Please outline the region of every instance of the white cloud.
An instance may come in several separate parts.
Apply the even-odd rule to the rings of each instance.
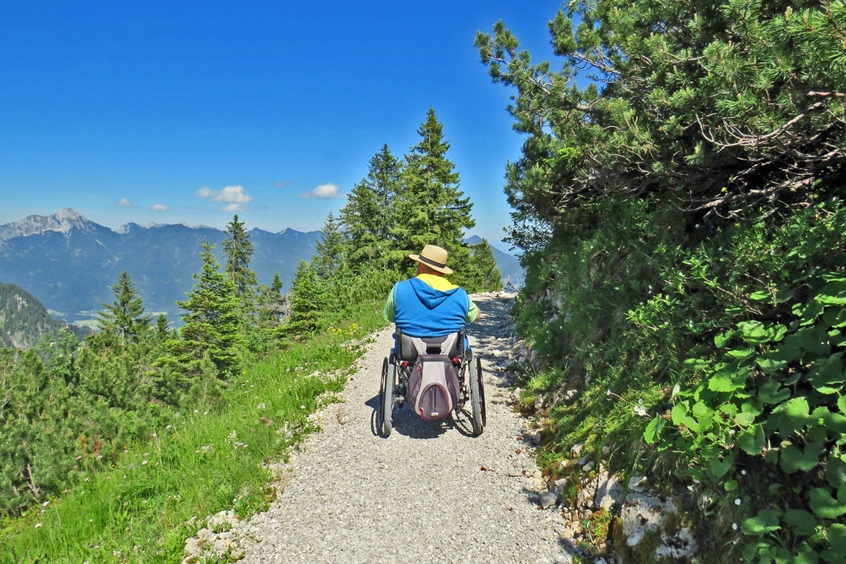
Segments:
[[[247,210],[245,204],[252,202],[252,197],[246,194],[242,186],[228,186],[219,191],[214,191],[207,187],[200,188],[195,194],[197,197],[208,198],[215,202],[219,202],[227,204],[218,209],[225,212],[239,212]]]
[[[154,211],[168,211],[168,207],[166,205],[158,204],[154,204],[151,209]]]
[[[117,206],[122,207],[132,207],[130,202],[127,198],[123,198],[117,202],[116,203]]]
[[[314,198],[327,199],[340,197],[338,193],[339,188],[336,184],[327,183],[329,184],[320,185],[313,189],[311,192],[300,194],[300,198]]]
[[[252,197],[248,196],[244,191],[243,186],[228,186],[212,197],[213,201],[229,203],[242,204],[252,201]]]

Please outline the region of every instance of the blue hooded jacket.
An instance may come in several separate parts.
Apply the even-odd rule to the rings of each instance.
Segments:
[[[416,337],[440,337],[459,331],[465,327],[471,300],[464,288],[456,287],[445,291],[436,289],[417,277],[396,283],[393,289],[393,300],[396,326],[406,334]]]

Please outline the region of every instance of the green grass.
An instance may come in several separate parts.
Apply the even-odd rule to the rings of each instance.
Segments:
[[[356,323],[339,324],[317,337],[253,364],[227,389],[221,402],[180,415],[177,423],[155,431],[148,443],[128,445],[122,458],[110,469],[92,474],[64,492],[62,496],[5,523],[0,535],[0,562],[94,563],[99,562],[177,562],[182,559],[185,539],[196,533],[206,517],[231,508],[242,518],[266,508],[272,493],[269,486],[271,478],[263,463],[281,458],[312,429],[308,416],[332,398],[324,393],[340,391],[362,347],[343,344],[363,337],[384,322],[365,304],[352,314]]]

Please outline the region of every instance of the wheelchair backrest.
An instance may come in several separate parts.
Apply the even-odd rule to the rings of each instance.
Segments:
[[[412,337],[403,333],[399,328],[396,332],[397,354],[399,359],[411,362],[415,361],[419,355],[441,355],[453,358],[463,356],[464,330],[440,337]]]

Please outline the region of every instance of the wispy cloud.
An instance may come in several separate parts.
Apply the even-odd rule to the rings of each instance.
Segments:
[[[168,211],[169,208],[165,205],[161,204],[155,204],[150,208],[154,211]]]
[[[132,205],[128,199],[127,198],[123,198],[114,204],[120,207],[131,207]]]
[[[219,191],[215,191],[207,187],[200,188],[195,194],[198,197],[205,198],[209,198],[213,201],[228,204],[218,209],[227,212],[233,212],[244,211],[247,203],[251,202],[253,198],[247,194],[242,186],[228,186]]]
[[[328,199],[342,197],[338,194],[339,186],[329,183],[327,184],[319,185],[309,192],[300,194],[300,198],[313,198]]]
[[[275,182],[275,187],[279,188],[283,188],[292,187],[296,185],[296,182],[292,181],[281,181],[276,183]]]

